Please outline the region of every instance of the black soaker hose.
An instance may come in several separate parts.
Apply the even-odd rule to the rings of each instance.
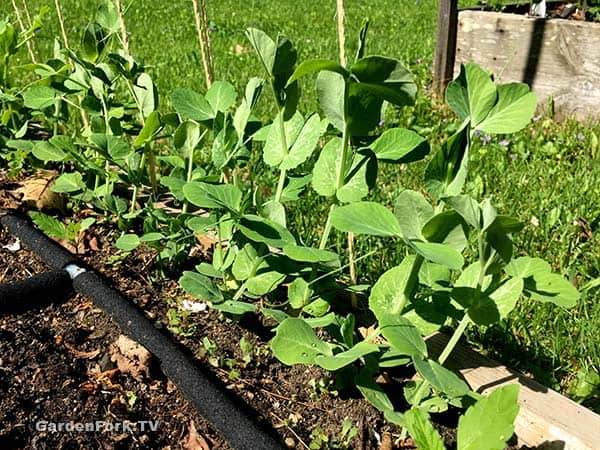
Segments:
[[[70,297],[73,293],[73,288],[70,275],[64,270],[53,270],[53,271],[42,273],[21,281],[16,281],[4,284],[0,284],[0,314],[22,312],[30,309],[44,306],[52,302],[64,301]]]
[[[84,272],[74,275],[73,284],[75,290],[93,301],[108,314],[119,326],[123,332],[138,342],[156,356],[164,372],[180,389],[184,395],[197,409],[201,415],[219,429],[233,448],[243,450],[256,450],[283,449],[276,437],[266,431],[246,412],[239,407],[229,393],[200,371],[178,346],[160,331],[133,305],[108,286],[98,274],[91,272]],[[72,255],[34,228],[26,220],[8,215],[0,218],[0,223],[4,226],[25,245],[35,252],[52,268],[60,270],[71,264],[81,265]]]

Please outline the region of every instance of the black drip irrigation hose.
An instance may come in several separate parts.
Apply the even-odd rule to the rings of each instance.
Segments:
[[[64,270],[55,270],[35,275],[25,280],[11,282],[4,284],[0,284],[0,314],[5,313],[17,313],[44,306],[52,302],[58,302],[63,301],[71,297],[73,293],[72,281],[69,273]]]
[[[41,257],[44,262],[55,270],[61,272],[71,279],[75,291],[90,299],[106,312],[119,326],[123,332],[149,350],[158,360],[165,375],[170,378],[188,400],[194,405],[201,415],[219,430],[234,449],[247,450],[266,450],[283,448],[272,430],[265,429],[251,416],[251,412],[216,382],[198,369],[194,362],[167,336],[159,330],[133,305],[108,286],[106,282],[96,273],[85,270],[75,257],[40,232],[32,227],[28,221],[11,215],[0,216],[0,224],[6,227],[11,234],[20,239],[23,244]],[[66,276],[50,272],[62,280]],[[46,274],[41,274],[40,281]]]

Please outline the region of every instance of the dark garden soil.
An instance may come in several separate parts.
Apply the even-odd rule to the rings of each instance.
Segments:
[[[147,373],[119,369],[111,359],[112,347],[121,334],[113,321],[88,300],[77,295],[70,299],[24,313],[0,316],[0,449],[138,449],[229,449],[220,434],[200,417],[156,366],[151,364]],[[355,392],[342,391],[335,393],[324,371],[304,366],[288,367],[277,362],[270,354],[267,343],[272,336],[266,325],[257,317],[234,322],[211,310],[192,314],[177,326],[180,332],[170,334],[224,385],[254,410],[258,418],[277,430],[283,447],[304,448],[328,435],[331,448],[374,449],[413,448],[410,439],[398,447],[391,444],[399,437],[399,429],[386,423],[381,415]],[[172,331],[175,324],[169,321],[168,310],[177,307],[176,301],[185,297],[175,280],[150,280],[155,254],[149,251],[136,251],[120,261],[109,261],[114,252],[108,243],[110,226],[92,228],[86,237],[81,258],[105,277],[124,297],[133,302],[158,326]],[[13,237],[0,228],[0,283],[22,279],[48,269],[37,257],[25,248],[13,251],[3,247],[14,242]],[[132,424],[132,430],[106,430],[99,432],[54,432],[36,430],[38,421],[85,423],[103,421],[110,424],[125,423]],[[15,186],[0,176],[0,213],[19,206],[19,200],[13,192]],[[438,426],[449,448],[454,448],[455,413],[440,417]],[[346,417],[357,427],[356,436],[348,442],[342,442],[341,429]],[[381,380],[395,398],[401,398],[401,387]],[[159,421],[157,430],[142,429],[139,421]],[[252,350],[242,351],[240,344],[242,338],[251,345]]]

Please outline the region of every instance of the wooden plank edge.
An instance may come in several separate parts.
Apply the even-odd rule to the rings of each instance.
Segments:
[[[600,450],[600,416],[588,409],[516,371],[511,370],[497,362],[478,353],[471,349],[459,344],[454,350],[444,366],[459,371],[473,390],[483,394],[488,394],[495,389],[506,384],[516,384],[520,385],[519,400],[520,410],[515,423],[515,431],[520,445],[534,446],[545,449],[578,450]],[[427,345],[432,356],[439,355],[450,337],[441,333],[437,333],[427,338]]]

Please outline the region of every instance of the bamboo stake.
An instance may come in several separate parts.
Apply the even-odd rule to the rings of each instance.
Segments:
[[[27,20],[27,23],[30,29],[32,26],[32,21],[31,16],[28,9],[27,4],[25,0],[22,0],[23,7],[24,13],[25,11],[25,16]]]
[[[345,41],[345,30],[344,21],[345,19],[344,4],[343,0],[337,0],[337,27],[338,31],[339,51],[340,63],[342,66],[346,66]]]
[[[201,0],[202,15],[200,12],[197,0],[192,0],[197,33],[200,47],[206,82],[207,88],[210,88],[214,79],[214,72],[211,53],[210,38],[208,32],[206,9],[206,5],[205,0]]]
[[[121,32],[122,44],[127,53],[129,53],[129,41],[127,32],[125,19],[123,10],[121,0],[115,0],[116,5],[119,16]]]
[[[64,45],[66,49],[70,49],[68,39],[65,29],[64,22],[60,5],[59,0],[55,0],[55,8],[59,22]],[[81,118],[85,129],[90,129],[90,124],[89,119],[86,112],[82,109],[80,109]],[[82,100],[81,96],[78,96],[78,100],[81,105]],[[71,60],[71,58],[68,59]]]
[[[57,14],[61,30],[63,41],[66,49],[70,48],[68,41],[67,35],[65,29],[64,22],[64,18],[63,18],[60,5],[59,0],[55,0],[55,7]]]
[[[336,0],[337,12],[337,25],[339,48],[339,53],[340,63],[342,66],[346,66],[347,62],[345,50],[345,27],[344,23],[345,19],[344,0]],[[349,260],[350,281],[352,285],[356,285],[358,280],[357,279],[355,257],[355,238],[354,233],[349,232],[347,237]],[[357,301],[356,294],[353,292],[351,295],[352,308],[357,308]]]
[[[21,15],[18,7],[16,4],[15,0],[11,0],[16,17],[18,23],[23,33],[26,31],[26,28],[21,17]],[[34,64],[36,63],[36,59],[32,48],[31,43],[28,39],[26,42],[26,46],[31,59]]]

